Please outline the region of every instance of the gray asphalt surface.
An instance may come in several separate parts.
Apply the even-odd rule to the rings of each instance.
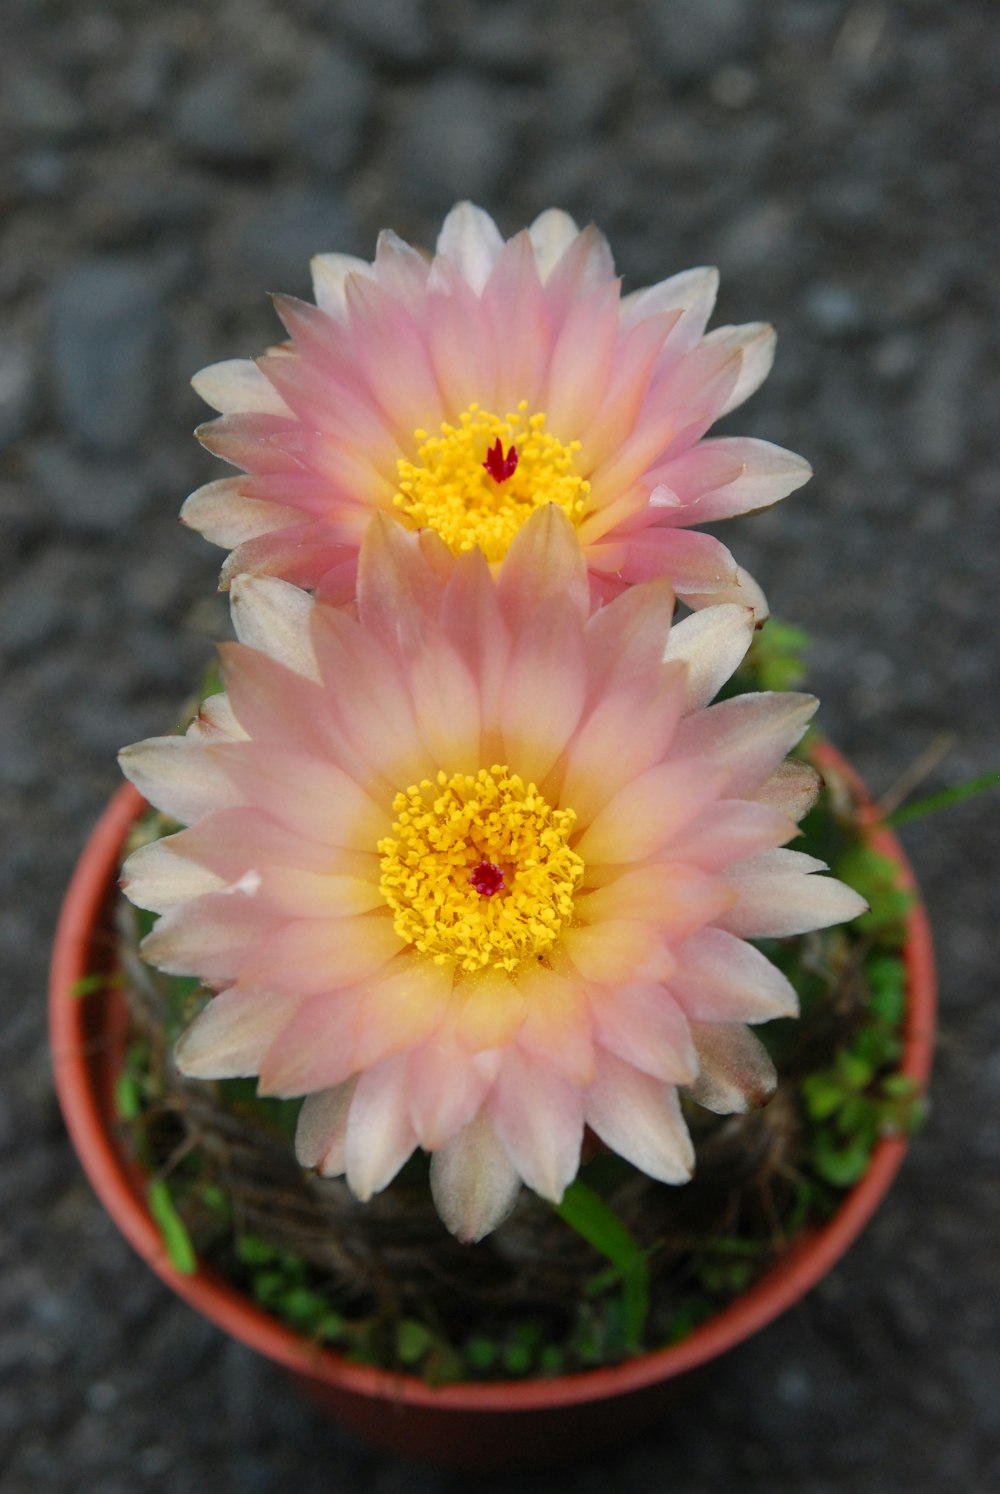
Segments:
[[[813,674],[826,728],[879,794],[944,737],[952,746],[923,787],[937,790],[997,765],[997,585],[1000,28],[994,0],[621,0],[496,0],[232,0],[202,9],[169,0],[7,0],[0,72],[0,444],[2,1005],[0,1009],[0,1464],[4,1493],[456,1494],[456,1490],[812,1494],[986,1494],[1000,1487],[1000,1031],[996,947],[1000,797],[979,801],[905,832],[935,924],[942,976],[942,1027],[931,1118],[885,1208],[849,1257],[801,1308],[730,1357],[684,1412],[602,1461],[543,1476],[482,1482],[414,1467],[363,1448],[305,1405],[280,1374],[200,1321],[151,1278],[100,1211],[67,1143],[51,1091],[44,1026],[44,967],[61,891],[87,831],[116,782],[115,749],[168,724],[226,620],[213,586],[220,555],[175,522],[182,497],[219,470],[188,435],[203,413],[186,380],[207,361],[258,352],[278,332],[264,290],[307,291],[307,257],[320,248],[370,253],[380,225],[428,243],[449,203],[467,194],[491,209],[509,233],[554,202],[605,228],[629,286],[705,261],[723,270],[718,322],[772,319],[779,328],[779,362],[765,389],[727,425],[802,450],[817,468],[813,483],[768,514],[720,531],[783,616],[814,632]]]

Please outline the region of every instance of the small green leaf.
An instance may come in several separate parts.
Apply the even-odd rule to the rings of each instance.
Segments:
[[[137,1119],[142,1111],[142,1091],[139,1082],[130,1074],[124,1071],[118,1075],[115,1087],[115,1108],[120,1120],[131,1121]]]
[[[499,1355],[499,1348],[494,1340],[481,1336],[469,1338],[465,1346],[465,1356],[470,1367],[475,1370],[481,1372],[487,1371],[493,1367]]]
[[[867,1170],[870,1158],[870,1147],[861,1142],[853,1142],[844,1148],[817,1148],[814,1160],[816,1170],[826,1181],[839,1188],[850,1187],[860,1180]]]
[[[434,1342],[434,1335],[424,1324],[414,1319],[404,1318],[396,1324],[396,1351],[401,1363],[411,1366],[416,1365],[424,1356]]]
[[[148,1184],[147,1197],[150,1211],[160,1231],[169,1259],[176,1270],[188,1276],[197,1272],[197,1258],[187,1229],[177,1212],[167,1184],[161,1178]]]
[[[845,1097],[842,1085],[827,1073],[820,1072],[809,1076],[802,1082],[801,1090],[809,1118],[820,1121],[832,1116],[844,1102]]]

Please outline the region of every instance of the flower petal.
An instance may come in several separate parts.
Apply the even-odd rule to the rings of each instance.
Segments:
[[[743,660],[752,640],[754,631],[754,616],[751,609],[726,604],[711,607],[692,615],[672,627],[665,654],[666,660],[680,660],[687,666],[687,709],[691,711],[706,706]]]
[[[798,996],[790,982],[759,950],[721,929],[709,927],[693,935],[677,947],[678,969],[670,981],[671,992],[692,1020],[704,1022],[761,1022],[777,1017],[792,1017],[798,1014]]]
[[[713,762],[727,769],[726,798],[750,798],[776,770],[792,747],[799,741],[818,705],[815,697],[798,693],[762,692],[733,697],[686,717],[677,728],[674,747],[679,756],[710,756]]]
[[[489,1107],[497,1135],[521,1178],[537,1193],[557,1204],[577,1171],[583,1134],[583,1091],[517,1049],[509,1049],[505,1055]]]
[[[357,1081],[353,1078],[339,1085],[307,1096],[299,1113],[295,1140],[296,1158],[302,1167],[315,1169],[322,1177],[342,1176],[346,1169],[346,1132],[350,1109]]]
[[[503,239],[494,221],[485,211],[466,201],[460,203],[450,211],[444,221],[437,243],[437,252],[447,257],[455,266],[477,295],[481,294],[503,249]]]
[[[289,417],[291,413],[281,397],[261,372],[254,361],[234,358],[205,367],[191,379],[191,385],[204,401],[221,414],[255,412]]]
[[[717,1114],[746,1113],[749,1109],[763,1107],[773,1095],[778,1080],[773,1062],[760,1040],[739,1022],[691,1023],[700,1064],[699,1077],[686,1089],[693,1100]]]
[[[703,339],[703,344],[740,351],[742,355],[739,378],[718,414],[725,415],[746,401],[765,380],[773,364],[776,339],[774,328],[767,323],[751,323],[738,326],[725,326],[714,330]]]
[[[257,650],[309,680],[318,681],[320,676],[310,632],[310,620],[315,602],[307,593],[273,576],[238,575],[231,583],[230,598],[233,624],[239,642]]]
[[[831,877],[818,877],[807,874],[825,868],[823,863],[801,853],[787,850],[769,850],[728,868],[724,880],[738,892],[738,902],[719,919],[719,926],[741,937],[785,937],[837,924],[854,918],[867,910],[867,902],[851,888]]]
[[[431,1187],[436,1209],[449,1231],[464,1243],[475,1243],[498,1227],[513,1209],[520,1191],[520,1178],[497,1134],[485,1107],[460,1133],[432,1156],[430,1172]]]
[[[694,1166],[694,1151],[681,1113],[676,1090],[609,1053],[602,1053],[597,1078],[586,1092],[586,1121],[608,1146],[649,1176],[667,1184],[682,1184],[690,1179]]]
[[[174,837],[142,845],[130,855],[124,865],[120,886],[130,900],[138,907],[160,913],[206,893],[220,890],[225,884],[224,878],[179,854],[172,844]]]
[[[294,1016],[300,1002],[298,997],[265,992],[226,990],[215,996],[180,1037],[175,1047],[175,1060],[181,1073],[191,1078],[224,1079],[256,1075],[267,1051]]]
[[[363,1073],[359,1078],[351,1102],[346,1134],[345,1154],[347,1179],[352,1191],[360,1201],[365,1202],[388,1185],[416,1148],[417,1139],[410,1122],[406,1098],[405,1073],[409,1055],[400,1054]]]

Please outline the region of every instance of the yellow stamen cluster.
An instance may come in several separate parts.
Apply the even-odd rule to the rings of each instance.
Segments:
[[[378,842],[382,871],[380,891],[394,912],[394,925],[400,937],[439,963],[453,962],[468,973],[492,966],[511,972],[526,960],[549,952],[572,913],[574,892],[583,877],[584,862],[567,844],[577,816],[570,809],[553,809],[536,789],[500,764],[471,775],[439,773],[435,781],[425,780],[394,797],[392,835]],[[468,879],[484,861],[504,872],[504,890],[490,897],[481,895]]]
[[[585,513],[590,486],[574,469],[580,442],[563,443],[545,429],[545,413],[527,414],[527,403],[522,400],[516,411],[501,418],[473,404],[460,416],[458,427],[442,422],[440,436],[418,429],[414,434],[419,445],[417,462],[398,460],[399,488],[393,503],[414,528],[432,527],[456,555],[479,546],[489,561],[502,560],[514,535],[535,509],[550,502],[559,505],[575,525]],[[482,466],[488,451],[499,437],[505,451],[513,444],[517,453],[517,468],[507,480],[498,483]]]

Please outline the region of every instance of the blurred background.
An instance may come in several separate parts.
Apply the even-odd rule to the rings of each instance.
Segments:
[[[430,246],[446,207],[465,195],[488,207],[508,234],[554,203],[607,231],[628,289],[707,261],[723,271],[718,323],[770,319],[779,327],[778,365],[764,389],[724,427],[778,441],[814,462],[814,482],[767,514],[724,527],[720,534],[766,589],[774,612],[813,633],[812,676],[826,729],[881,795],[919,759],[935,758],[924,792],[997,767],[998,630],[1000,20],[993,0],[372,0],[222,0],[208,8],[161,0],[6,0],[0,79],[0,527],[2,998],[0,1045],[0,1461],[6,1494],[216,1491],[453,1494],[473,1484],[367,1451],[304,1405],[277,1372],[197,1319],[146,1272],[101,1213],[68,1146],[52,1094],[44,1030],[45,963],[61,892],[88,829],[117,781],[117,747],[167,727],[227,621],[213,582],[222,556],[176,523],[183,496],[222,469],[189,436],[204,414],[187,381],[206,362],[257,353],[279,332],[266,291],[308,292],[308,256],[322,249],[371,255],[381,225]],[[849,1256],[803,1306],[730,1357],[677,1418],[602,1462],[515,1482],[518,1490],[829,1493],[1000,1488],[1000,1013],[995,980],[1000,797],[960,807],[904,832],[938,933],[943,1017],[932,1114],[885,1208]],[[504,1494],[515,1480],[474,1483]]]

